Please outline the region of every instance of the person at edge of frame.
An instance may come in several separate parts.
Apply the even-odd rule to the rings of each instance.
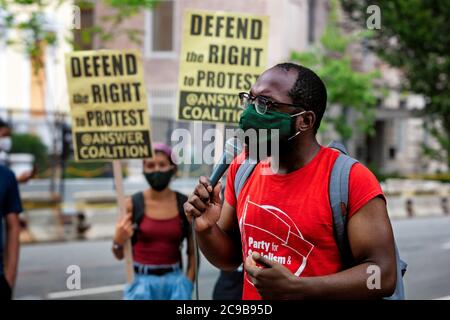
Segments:
[[[7,156],[11,149],[12,142],[11,137],[11,127],[0,118],[0,239],[1,243],[0,248],[0,300],[11,300],[13,296],[13,291],[15,286],[19,260],[20,242],[21,222],[19,215],[22,211],[22,204],[18,185],[18,181],[14,173],[6,166],[8,163]]]

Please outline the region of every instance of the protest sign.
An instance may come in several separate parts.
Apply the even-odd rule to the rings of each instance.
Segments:
[[[139,53],[133,51],[102,50],[98,51],[79,51],[66,54],[66,70],[72,119],[72,127],[75,161],[92,161],[148,158],[152,156],[149,119],[145,85],[143,79],[143,68]]]
[[[248,92],[260,73],[266,70],[268,30],[268,17],[224,12],[186,11],[184,16],[183,39],[180,60],[178,120],[193,120],[220,123],[238,123],[242,111],[239,107],[238,93],[242,91]]]
[[[120,160],[131,159],[150,158],[153,154],[151,145],[150,128],[146,92],[143,76],[143,68],[139,53],[133,51],[102,50],[98,51],[79,51],[66,54],[66,72],[72,119],[72,131],[75,161],[113,161],[113,169],[119,212],[119,219],[124,215],[126,211],[122,177],[122,170]],[[131,243],[129,240],[124,246],[124,257],[128,284],[132,282],[134,277]]]

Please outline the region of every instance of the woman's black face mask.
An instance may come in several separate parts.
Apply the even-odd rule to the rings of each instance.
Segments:
[[[144,172],[144,175],[147,181],[153,190],[157,191],[161,191],[165,189],[169,184],[171,179],[175,172],[174,168],[169,170],[167,171],[156,171],[148,173]]]

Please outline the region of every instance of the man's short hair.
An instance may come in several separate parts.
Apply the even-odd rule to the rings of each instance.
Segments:
[[[316,73],[310,69],[294,63],[279,63],[275,67],[288,71],[292,69],[296,70],[298,74],[295,82],[293,86],[289,91],[288,94],[291,98],[294,104],[304,105],[306,110],[315,112],[316,118],[316,122],[314,126],[315,133],[318,129],[326,108],[327,100],[327,93],[325,85]]]

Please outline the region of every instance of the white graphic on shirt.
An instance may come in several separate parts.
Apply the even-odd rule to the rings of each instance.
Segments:
[[[278,208],[270,205],[260,205],[251,201],[249,196],[247,196],[239,223],[243,245],[244,257],[251,255],[253,252],[257,252],[268,259],[279,263],[285,266],[297,276],[300,276],[306,266],[307,260],[309,255],[315,246],[305,239],[299,229],[290,216]],[[248,214],[249,210],[252,210],[252,214]],[[253,285],[249,280],[245,277],[247,281]]]

